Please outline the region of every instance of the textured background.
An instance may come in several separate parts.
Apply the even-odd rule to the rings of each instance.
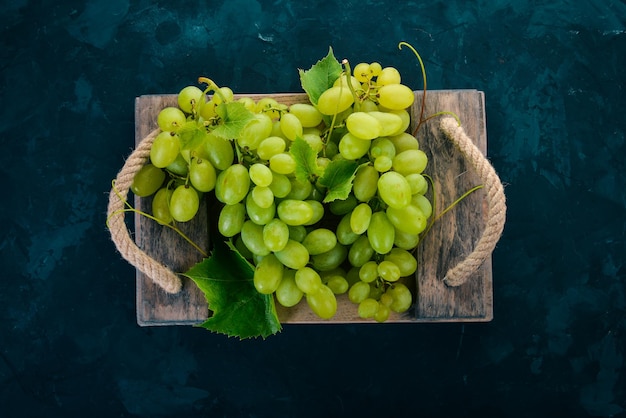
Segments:
[[[4,417],[158,417],[264,417],[427,416],[572,417],[625,415],[626,250],[625,131],[626,3],[622,1],[373,1],[146,1],[113,0],[73,1],[2,1],[0,48],[0,171],[3,189],[0,215],[0,414]],[[282,333],[265,341],[238,341],[190,327],[140,328],[135,323],[134,270],[115,251],[104,225],[108,188],[133,145],[133,99],[141,94],[174,93],[203,74],[238,92],[268,93],[300,90],[297,68],[308,68],[333,45],[335,56],[396,66],[413,89],[422,88],[413,56],[395,46],[403,39],[414,45],[426,60],[430,89],[471,88],[485,91],[490,158],[506,186],[509,209],[506,230],[493,256],[495,320],[487,324],[320,326],[286,326]]]

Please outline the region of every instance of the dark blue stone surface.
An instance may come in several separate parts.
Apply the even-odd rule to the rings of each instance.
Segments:
[[[557,1],[284,1],[147,1],[111,0],[75,1],[3,1],[0,10],[0,99],[0,172],[4,189],[0,213],[0,417],[348,417],[352,416],[401,417],[547,417],[626,416],[626,293],[626,163],[626,2],[617,0]],[[430,89],[473,88],[485,91],[490,158],[506,186],[509,210],[505,232],[493,255],[495,319],[487,324],[324,326],[286,326],[282,333],[265,341],[237,341],[189,327],[140,328],[136,325],[134,270],[116,253],[104,224],[109,185],[133,147],[134,97],[147,93],[174,93],[203,74],[240,92],[300,91],[297,68],[308,68],[333,46],[336,56],[396,66],[413,89],[421,88],[419,72],[410,53],[396,49],[402,39],[414,44],[426,61]]]

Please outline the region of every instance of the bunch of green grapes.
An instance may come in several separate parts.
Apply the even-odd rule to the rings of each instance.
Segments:
[[[155,139],[150,155],[150,161],[136,176],[132,191],[141,196],[153,195],[152,214],[162,223],[185,222],[195,217],[202,194],[212,191],[222,205],[217,221],[219,234],[232,240],[239,252],[255,265],[253,283],[260,294],[274,294],[277,302],[286,307],[293,307],[304,299],[315,314],[324,319],[333,318],[337,309],[336,295],[345,294],[358,306],[358,316],[384,322],[392,312],[406,312],[413,303],[412,293],[401,280],[414,274],[418,266],[413,251],[432,211],[430,202],[424,195],[429,186],[422,173],[427,163],[426,154],[420,150],[417,139],[406,131],[410,123],[408,109],[414,101],[414,91],[401,83],[400,74],[392,67],[383,68],[377,63],[359,63],[352,74],[345,61],[345,70],[332,86],[320,95],[317,104],[301,103],[286,106],[269,97],[255,101],[249,98],[238,99],[254,116],[237,137],[227,140],[209,133],[193,150],[181,150],[179,134],[190,121],[212,120],[218,103],[235,100],[231,89],[221,88],[207,102],[203,91],[190,85],[178,94],[178,107],[167,107],[158,114],[158,124],[162,131]],[[297,161],[290,148],[297,139],[303,139],[317,155],[317,164],[321,171],[334,160],[350,160],[359,162],[352,188],[346,199],[323,203],[326,191],[315,176],[304,181],[296,177]]]

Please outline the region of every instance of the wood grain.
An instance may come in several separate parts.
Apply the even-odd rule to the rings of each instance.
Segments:
[[[492,273],[490,260],[465,284],[457,288],[450,288],[443,284],[442,279],[448,268],[452,267],[470,253],[484,228],[486,208],[482,191],[478,191],[466,198],[437,222],[419,247],[418,254],[419,267],[415,279],[405,283],[418,293],[415,309],[402,315],[395,314],[390,317],[389,322],[413,323],[417,322],[488,321],[493,318]],[[183,290],[177,295],[168,295],[138,270],[136,277],[137,287],[137,321],[140,326],[197,324],[208,317],[209,311],[203,294],[190,279],[183,278]],[[479,184],[479,180],[465,164],[463,158],[438,129],[438,118],[433,118],[424,124],[417,135],[421,148],[429,155],[429,164],[425,172],[433,178],[436,190],[437,214],[467,190]],[[183,272],[202,259],[202,255],[174,232],[140,215],[135,215],[135,239],[138,246],[176,272]],[[450,111],[458,115],[467,134],[485,154],[487,144],[483,93],[475,90],[441,90],[426,92],[425,116],[444,111]],[[282,323],[302,324],[317,323],[352,323],[367,322],[358,317],[355,306],[344,296],[339,296],[337,316],[327,321],[321,320],[312,313],[304,301],[294,308],[286,309],[277,304],[278,315]],[[135,144],[156,128],[156,116],[162,107],[176,104],[176,95],[149,95],[137,97],[135,105]],[[185,233],[206,251],[210,246],[207,230],[208,208],[205,201],[197,218],[181,226]],[[278,101],[287,105],[308,100],[304,94],[283,93],[271,95]],[[412,108],[412,131],[419,117],[422,93],[416,91],[416,101]],[[135,198],[135,208],[150,212],[151,199]],[[267,95],[245,95],[256,100]]]

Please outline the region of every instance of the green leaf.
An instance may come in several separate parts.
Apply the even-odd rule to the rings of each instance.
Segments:
[[[259,293],[254,286],[253,281],[254,268],[233,247],[229,248],[227,244],[217,239],[213,252],[210,257],[197,264],[185,273],[204,293],[212,314],[208,319],[199,326],[214,332],[236,337],[243,339],[255,337],[265,337],[275,334],[281,330],[281,325],[277,316],[273,296]]]
[[[222,103],[216,106],[216,113],[221,119],[220,123],[212,132],[216,135],[226,139],[237,138],[247,123],[251,121],[254,117],[253,113],[248,110],[242,103],[236,102],[230,102],[228,103]]]
[[[177,133],[180,140],[181,149],[194,149],[201,145],[205,138],[207,133],[203,126],[199,126],[195,121],[189,121],[184,124],[178,131]]]
[[[346,160],[332,160],[326,168],[323,175],[319,180],[320,184],[328,189],[325,197],[323,201],[327,203],[338,199],[343,200],[347,198],[351,191],[354,178],[359,165],[356,161]]]
[[[298,180],[303,181],[314,181],[323,173],[317,162],[317,154],[310,145],[310,144],[300,137],[296,137],[290,147],[290,152],[296,163],[295,175]]]
[[[342,71],[342,67],[335,57],[332,48],[330,48],[326,57],[320,60],[307,71],[300,69],[299,72],[302,87],[309,97],[312,104],[317,105],[319,97],[324,91],[331,87],[336,80],[340,75]]]

